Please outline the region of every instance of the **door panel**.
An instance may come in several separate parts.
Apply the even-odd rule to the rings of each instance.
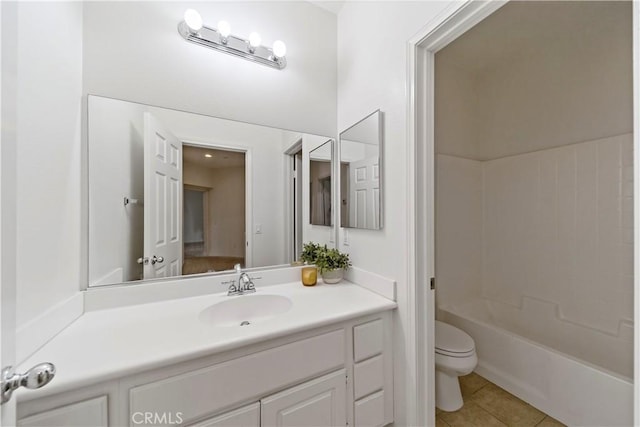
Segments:
[[[144,255],[147,260],[144,266],[144,279],[180,275],[182,266],[182,145],[180,141],[154,117],[149,113],[145,113],[144,121],[145,161]]]
[[[371,157],[359,161],[355,161],[350,163],[349,183],[351,214],[349,223],[352,227],[363,228],[378,229],[380,224],[379,187],[379,157]]]

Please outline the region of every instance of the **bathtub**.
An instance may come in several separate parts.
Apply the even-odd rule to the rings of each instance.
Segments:
[[[558,308],[552,304],[532,299],[525,299],[519,308],[487,299],[478,299],[468,302],[441,307],[438,311],[438,318],[467,332],[475,341],[479,361],[475,372],[491,381],[551,416],[570,426],[633,426],[633,325],[629,323],[621,324],[617,334],[611,334],[569,322],[558,316]]]

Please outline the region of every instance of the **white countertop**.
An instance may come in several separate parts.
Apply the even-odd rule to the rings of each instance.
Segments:
[[[49,385],[35,392],[27,390],[17,393],[18,401],[26,401],[73,389],[220,352],[314,328],[394,308],[396,303],[347,281],[337,285],[319,284],[313,287],[305,287],[296,282],[259,288],[255,294],[288,296],[294,303],[289,311],[267,320],[244,327],[217,327],[199,320],[200,311],[214,304],[232,298],[242,298],[251,296],[230,297],[222,293],[88,312],[84,314],[20,365],[19,372],[44,361],[56,364],[56,376]]]

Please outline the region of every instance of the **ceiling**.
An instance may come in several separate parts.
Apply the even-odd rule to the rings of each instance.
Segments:
[[[347,0],[308,0],[308,2],[313,4],[330,12],[336,15],[338,15],[344,4]]]
[[[437,53],[438,60],[471,72],[480,72],[524,56],[538,56],[550,49],[562,49],[561,42],[569,46],[596,40],[602,32],[611,31],[611,27],[619,18],[627,16],[630,21],[629,7],[630,1],[544,1],[511,1],[443,49]]]
[[[183,148],[183,162],[214,169],[245,166],[245,156],[244,152],[232,151],[189,146],[185,145]],[[206,153],[213,157],[205,157]]]

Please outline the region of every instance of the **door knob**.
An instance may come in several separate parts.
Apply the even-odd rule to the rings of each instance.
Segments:
[[[150,258],[146,257],[142,258],[138,258],[137,261],[138,264],[148,265],[149,264],[153,265],[157,263],[161,263],[164,261],[164,257],[160,256],[155,256],[154,254],[154,256]]]
[[[33,367],[23,374],[18,374],[13,371],[13,367],[9,366],[2,369],[1,376],[1,400],[0,404],[4,404],[5,402],[9,401],[12,395],[13,391],[21,387],[32,389],[38,389],[49,383],[54,378],[56,371],[55,366],[51,363],[42,363]]]

